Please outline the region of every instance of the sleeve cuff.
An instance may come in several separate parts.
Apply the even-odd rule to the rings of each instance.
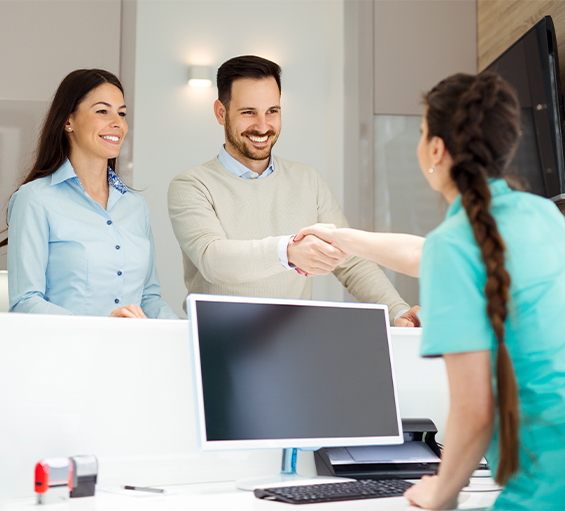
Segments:
[[[288,245],[293,235],[283,236],[279,239],[278,246],[278,252],[279,260],[281,264],[284,268],[288,270],[292,270],[295,266],[290,264],[288,261],[288,253],[287,251]]]
[[[401,309],[395,316],[393,320],[393,326],[394,324],[398,318],[410,310],[409,308],[403,308],[405,309]]]

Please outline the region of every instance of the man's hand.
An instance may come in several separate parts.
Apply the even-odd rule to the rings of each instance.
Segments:
[[[147,319],[147,317],[141,308],[141,307],[131,304],[126,306],[120,307],[112,311],[109,317],[116,317],[137,318],[143,318]]]
[[[401,316],[396,319],[395,324],[396,327],[419,327],[420,323],[419,319],[417,315],[421,308],[420,306],[416,305],[411,308]]]
[[[334,270],[336,266],[343,263],[349,256],[330,244],[323,241],[315,236],[308,235],[300,239],[296,236],[297,241],[290,240],[287,250],[288,261],[295,266],[302,272],[309,276],[320,275],[325,275]]]

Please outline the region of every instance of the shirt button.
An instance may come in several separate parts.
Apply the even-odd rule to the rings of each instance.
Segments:
[[[116,305],[117,304],[119,303],[119,299],[116,298],[115,301]]]
[[[122,271],[118,271],[117,274],[119,276],[123,275],[122,274]]]
[[[116,250],[119,250],[121,248],[119,247],[121,246],[117,245],[115,247]]]
[[[111,225],[112,223],[111,219],[110,221],[109,219],[107,222],[107,225]]]

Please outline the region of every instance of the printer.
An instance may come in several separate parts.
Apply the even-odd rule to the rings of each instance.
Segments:
[[[344,477],[358,479],[417,479],[425,475],[435,475],[439,467],[441,452],[435,438],[438,429],[430,419],[402,419],[404,443],[399,445],[375,446],[360,446],[323,448],[313,452],[318,475]]]

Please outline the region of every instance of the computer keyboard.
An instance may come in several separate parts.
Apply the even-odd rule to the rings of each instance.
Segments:
[[[357,480],[357,481],[321,484],[264,488],[253,490],[257,498],[280,501],[295,504],[300,504],[348,500],[402,496],[405,490],[412,486],[410,482],[403,480]]]

